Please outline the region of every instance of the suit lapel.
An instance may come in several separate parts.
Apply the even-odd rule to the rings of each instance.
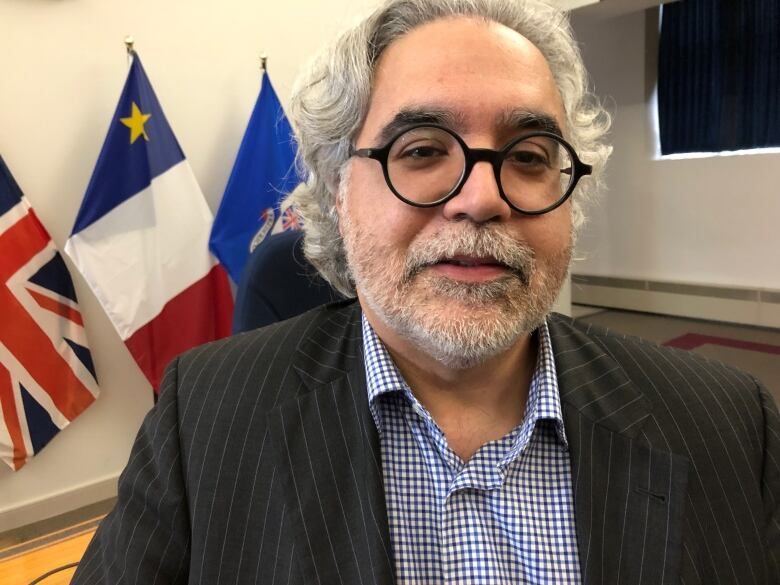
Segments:
[[[556,363],[566,431],[571,451],[576,519],[581,570],[586,585],[603,585],[629,583],[658,584],[675,583],[679,564],[681,527],[687,483],[688,458],[648,446],[641,433],[643,426],[652,416],[648,401],[596,337],[577,330],[562,318],[555,316],[549,322]]]
[[[294,365],[306,388],[297,399],[285,402],[271,416],[271,432],[280,454],[278,465],[296,536],[296,546],[303,545],[304,551],[299,560],[305,582],[320,583],[389,584],[393,581],[390,543],[381,470],[381,457],[378,438],[368,407],[363,357],[359,306],[355,303],[315,315],[323,320],[314,327],[314,335],[300,343]]]

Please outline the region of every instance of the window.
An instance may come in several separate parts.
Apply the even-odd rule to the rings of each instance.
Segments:
[[[662,155],[695,152],[716,152],[780,146],[780,0],[680,0],[663,6],[659,47],[658,74],[658,111],[661,151]]]

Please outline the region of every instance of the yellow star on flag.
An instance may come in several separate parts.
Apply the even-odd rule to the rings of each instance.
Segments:
[[[149,139],[145,130],[144,125],[152,115],[150,114],[143,114],[135,102],[132,102],[132,112],[130,117],[120,118],[120,122],[131,129],[130,144],[133,144],[141,135],[147,142]]]

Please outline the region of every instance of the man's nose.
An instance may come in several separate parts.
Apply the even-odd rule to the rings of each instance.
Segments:
[[[451,220],[468,219],[476,223],[484,223],[490,221],[505,221],[511,217],[512,210],[500,194],[496,176],[492,165],[487,161],[479,161],[473,166],[469,175],[460,192],[443,206],[443,212],[446,218]]]

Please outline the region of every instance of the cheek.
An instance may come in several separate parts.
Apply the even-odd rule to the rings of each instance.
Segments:
[[[556,210],[547,214],[531,220],[522,231],[523,237],[536,251],[537,255],[541,257],[557,254],[569,248],[572,243],[572,228],[570,208],[567,203]]]
[[[359,159],[353,162],[346,177],[347,183],[341,207],[346,207],[353,218],[361,218],[369,221],[382,218],[383,208],[387,207],[388,199],[394,197],[387,187],[382,174],[381,167],[376,161]]]
[[[371,212],[374,219],[371,223],[371,228],[374,240],[388,257],[392,256],[405,258],[409,247],[420,234],[424,227],[415,213],[415,209],[409,207],[409,210],[399,209],[395,204],[384,207],[372,207]],[[400,202],[401,205],[406,205]]]
[[[348,213],[353,226],[358,226],[361,232],[370,232],[374,241],[388,251],[399,250],[404,252],[411,242],[423,229],[436,210],[417,209],[399,200],[388,188],[381,173],[366,173],[371,169],[355,168],[352,174],[345,200],[338,208],[339,216],[343,223],[344,214]]]

